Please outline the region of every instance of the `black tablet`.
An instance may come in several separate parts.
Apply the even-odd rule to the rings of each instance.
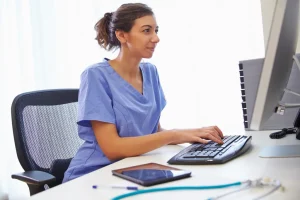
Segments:
[[[176,180],[189,177],[191,176],[191,172],[189,171],[182,170],[180,169],[154,163],[146,163],[148,164],[139,165],[120,169],[112,170],[113,175],[120,177],[133,182],[139,184],[143,186],[150,186],[158,184]]]

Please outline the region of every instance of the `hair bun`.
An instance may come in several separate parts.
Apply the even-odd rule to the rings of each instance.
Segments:
[[[112,14],[114,14],[112,12],[108,12],[104,14],[104,17],[110,19],[112,18]]]

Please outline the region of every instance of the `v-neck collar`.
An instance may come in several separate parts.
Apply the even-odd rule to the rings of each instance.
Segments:
[[[145,73],[142,68],[140,64],[139,67],[139,68],[141,72],[142,80],[142,93],[141,93],[135,88],[127,81],[119,75],[119,73],[108,63],[109,59],[105,58],[104,57],[104,62],[106,62],[108,66],[109,71],[121,82],[123,83],[122,86],[124,86],[133,93],[136,97],[141,98],[145,98],[146,94],[145,79],[146,78]]]

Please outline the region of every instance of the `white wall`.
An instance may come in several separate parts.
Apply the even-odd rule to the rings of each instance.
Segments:
[[[154,9],[156,13],[160,27],[160,32],[161,42],[152,60],[158,67],[168,102],[168,105],[163,114],[162,124],[168,128],[181,127],[198,127],[212,125],[219,125],[226,134],[240,133],[243,132],[238,66],[239,60],[264,57],[262,25],[261,20],[260,1],[224,1],[216,0],[195,2],[197,1],[188,0],[183,3],[179,3],[182,1],[174,1],[172,8],[168,2],[156,4],[154,0],[149,3]],[[170,17],[165,17],[166,12]]]

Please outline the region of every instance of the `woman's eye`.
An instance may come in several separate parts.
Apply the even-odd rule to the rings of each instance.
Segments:
[[[150,29],[147,29],[143,30],[143,32],[149,33],[150,31]]]
[[[156,29],[155,32],[158,33],[158,29]]]

